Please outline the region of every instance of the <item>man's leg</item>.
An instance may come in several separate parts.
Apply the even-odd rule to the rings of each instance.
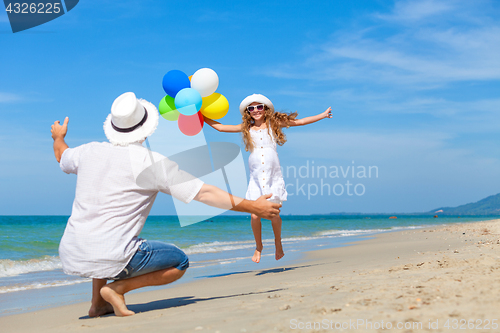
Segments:
[[[134,314],[134,312],[129,310],[126,305],[125,302],[124,294],[132,290],[148,286],[165,285],[173,282],[183,276],[186,270],[180,270],[176,268],[168,268],[127,279],[126,279],[113,282],[104,286],[100,290],[100,294],[105,301],[109,302],[112,306],[116,316],[129,316]]]
[[[92,296],[91,307],[88,313],[89,317],[96,317],[111,313],[113,312],[113,308],[110,303],[103,299],[100,293],[101,288],[105,286],[108,280],[105,279],[93,279],[92,284]]]

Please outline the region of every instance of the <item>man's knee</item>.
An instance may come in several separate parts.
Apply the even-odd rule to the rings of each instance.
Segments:
[[[181,271],[185,272],[185,271],[189,266],[189,260],[188,256],[184,253],[183,252],[184,256],[181,259],[179,264],[175,267]]]

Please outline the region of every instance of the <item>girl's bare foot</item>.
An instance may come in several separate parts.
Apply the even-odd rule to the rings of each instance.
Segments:
[[[279,260],[285,255],[283,250],[281,242],[278,244],[276,244],[276,248],[275,259],[278,260]]]
[[[259,263],[261,258],[261,253],[262,249],[260,250],[256,249],[252,258],[252,261],[256,262],[254,263]]]
[[[136,314],[132,311],[128,310],[125,303],[125,299],[123,295],[118,293],[111,287],[114,284],[112,283],[101,288],[100,293],[103,298],[112,305],[115,315],[121,317],[126,316],[130,316]]]
[[[92,305],[88,313],[89,317],[97,317],[112,313],[114,312],[113,308],[111,304],[107,302],[105,302],[102,306]]]

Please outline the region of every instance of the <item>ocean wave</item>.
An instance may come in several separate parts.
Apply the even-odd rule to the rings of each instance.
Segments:
[[[213,242],[196,244],[183,249],[184,252],[189,255],[195,254],[212,253],[235,250],[246,249],[255,247],[255,242],[252,240],[248,241],[230,241],[226,242],[222,241],[215,241]],[[360,234],[373,233],[389,231],[391,229],[369,229],[365,230],[330,230],[322,231],[310,236],[298,236],[282,238],[282,243],[288,243],[313,240],[322,238],[335,237],[352,236]],[[264,239],[263,244],[274,244],[274,239]],[[413,226],[408,228],[414,228]]]
[[[410,226],[402,227],[396,226],[391,228],[390,230],[394,230],[407,229],[418,229],[428,227],[433,227],[433,225],[421,225],[417,226]],[[445,226],[447,224],[442,224],[442,226]]]
[[[283,238],[282,241],[283,243],[292,242],[302,241],[313,240],[321,238],[325,238],[324,237],[316,236],[295,236],[297,237],[293,237]]]
[[[21,260],[0,259],[0,277],[9,277],[34,272],[45,271],[49,271],[63,268],[59,257],[49,256],[45,256],[39,259]]]
[[[393,227],[385,229],[369,229],[347,230],[328,230],[322,231],[317,233],[318,236],[353,236],[361,234],[374,233],[401,230],[413,229],[417,229],[425,227],[426,226],[405,226],[407,227],[401,226],[395,226],[397,227]]]
[[[254,242],[255,241],[224,242],[214,241],[216,242],[204,243],[196,244],[182,250],[187,254],[213,253],[218,252],[251,248],[255,247]]]
[[[202,243],[193,245],[183,249],[184,252],[189,255],[194,254],[213,253],[227,251],[244,249],[255,248],[255,241],[250,240],[248,241],[230,241],[226,242],[222,241],[216,241],[208,243]],[[320,237],[291,237],[289,238],[283,238],[282,241],[283,243],[290,242],[294,242],[298,241],[315,239]],[[274,244],[274,239],[264,239],[262,241],[264,245]]]
[[[4,286],[0,287],[0,294],[5,293],[21,291],[46,288],[73,285],[81,283],[90,282],[93,280],[89,279],[78,279],[76,280],[67,280],[55,281],[43,283],[23,284],[19,284]]]
[[[316,234],[319,236],[351,236],[368,233],[373,233],[387,231],[389,230],[379,229],[361,229],[359,230],[329,230],[321,231]]]
[[[248,259],[248,256],[244,256],[246,257],[238,257],[224,258],[220,258],[205,260],[195,261],[191,261],[190,259],[190,264],[201,265],[208,265],[219,264],[224,261],[229,260],[237,260]]]
[[[0,259],[0,278],[5,277],[10,277],[28,273],[61,269],[62,265],[58,256],[45,256],[37,259],[21,260]],[[329,230],[321,231],[309,236],[298,236],[285,238],[281,239],[283,243],[289,243],[334,237],[341,237],[398,230],[413,229],[421,228],[425,226],[418,226],[398,227],[400,226],[386,229],[365,229],[343,230]],[[240,241],[218,241],[196,244],[183,249],[186,254],[191,255],[196,254],[215,253],[235,250],[252,249],[255,247],[255,242],[252,240]],[[274,239],[267,239],[263,240],[264,245],[274,244]],[[228,260],[227,258],[222,260]]]

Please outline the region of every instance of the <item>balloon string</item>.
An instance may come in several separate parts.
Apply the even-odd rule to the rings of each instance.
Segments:
[[[148,138],[145,139],[145,140],[149,155],[151,162],[151,164],[155,180],[155,185],[157,188],[157,190],[159,185],[157,182],[158,177],[157,174],[157,167],[155,162],[153,156],[149,143]]]
[[[233,196],[231,192],[231,189],[226,172],[224,166],[222,166],[221,169],[224,179],[227,189],[231,203],[231,204],[234,209],[235,205],[235,204]],[[207,145],[209,153],[210,160],[212,169],[212,172],[215,171],[212,152],[210,147],[210,143],[207,141],[203,131],[202,129],[203,136],[205,137],[205,141]]]
[[[224,167],[221,167],[221,169],[224,179],[225,182],[227,187],[227,191],[229,195],[229,196],[233,209],[235,206],[233,195],[232,195],[230,186],[225,169]]]
[[[216,170],[215,169],[213,159],[212,152],[210,147],[210,143],[205,139],[206,144],[207,144],[209,155],[210,160],[211,164],[212,172]],[[202,132],[203,134],[203,131]]]

